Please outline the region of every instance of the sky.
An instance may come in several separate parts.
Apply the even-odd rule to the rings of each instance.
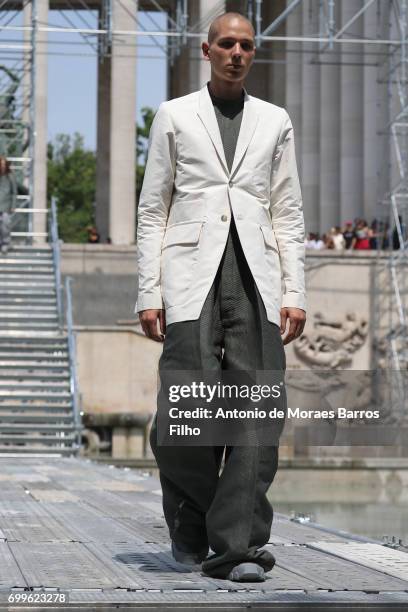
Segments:
[[[48,56],[48,141],[53,140],[58,133],[73,134],[77,132],[83,135],[86,148],[95,150],[96,146],[97,58],[94,50],[88,43],[93,42],[95,38],[84,40],[79,34],[57,33],[49,33]],[[136,101],[137,119],[140,120],[140,110],[144,105],[156,109],[166,96],[166,58],[162,49],[158,48],[150,38],[144,36],[139,38],[138,55],[136,74],[137,81],[136,92]],[[89,11],[49,11],[49,26],[93,28],[97,28],[96,13]],[[134,29],[142,30],[147,29],[154,30],[166,28],[166,15],[162,13],[146,13],[138,12],[138,23],[134,23]],[[19,43],[21,39],[21,33],[1,31],[0,44]],[[0,63],[6,63],[9,67],[13,65],[12,57],[9,51],[3,50],[0,54]],[[10,26],[22,25],[21,12],[15,16],[10,12]],[[164,44],[165,38],[157,38],[158,43]],[[3,61],[6,56],[10,61]],[[151,21],[153,17],[155,24]]]
[[[81,53],[81,56],[73,56],[49,55],[48,68],[48,135],[50,141],[59,133],[73,133],[77,131],[83,135],[86,147],[94,150],[96,146],[97,59],[89,44],[79,46],[57,45],[48,46],[50,51],[54,52],[54,48],[70,53]],[[136,90],[136,100],[137,118],[140,119],[140,109],[144,106],[150,106],[156,109],[166,96],[166,59],[162,50],[157,48],[148,37],[140,37],[140,42],[144,45],[149,44],[149,47],[138,47],[138,56],[136,72],[137,83]],[[50,11],[49,23],[55,25],[70,27],[60,11]],[[135,29],[155,29],[147,14],[138,13],[139,24],[135,24]],[[156,22],[164,29],[166,25],[165,15],[156,12],[153,16]],[[64,34],[66,42],[78,41],[78,35]],[[49,38],[60,41],[63,35],[58,33]],[[87,21],[92,24],[92,19],[87,14]],[[164,39],[156,39],[162,43]],[[93,23],[96,28],[96,18]]]

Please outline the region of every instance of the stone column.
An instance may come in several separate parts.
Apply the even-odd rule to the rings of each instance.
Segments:
[[[23,96],[23,103],[22,120],[27,127],[24,130],[24,142],[31,140],[30,127],[29,128],[31,119],[30,113],[31,87],[32,89],[31,66],[32,58],[31,51],[31,30],[28,30],[24,32],[23,37],[24,43],[30,50],[24,51],[23,56],[24,71],[22,80]],[[32,2],[27,2],[23,8],[23,26],[30,28],[32,24]],[[30,165],[32,161],[27,161],[24,170],[24,184],[27,189],[29,188],[29,183]],[[30,150],[28,146],[24,153],[24,157],[29,158],[30,154]],[[25,219],[24,223],[20,224],[26,229],[27,223],[27,219]],[[27,215],[24,212],[25,218]]]
[[[361,52],[355,45],[342,43],[341,52],[343,64],[341,68],[341,110],[340,114],[341,132],[341,221],[350,220],[363,215],[363,187],[364,165],[363,161],[364,147],[364,105],[363,101],[364,91],[364,85]],[[357,0],[351,3],[347,2],[341,2],[342,20],[342,25],[346,24],[349,19],[363,6],[362,0]],[[360,39],[363,35],[363,18],[359,17],[347,30],[347,36]]]
[[[48,94],[47,38],[47,32],[37,32],[34,54],[35,73],[34,80],[34,132],[32,136],[34,140],[33,155],[33,182],[32,207],[39,209],[45,209],[47,205],[47,101]],[[36,0],[34,6],[36,22],[40,26],[48,23],[49,0]],[[33,233],[45,233],[47,229],[47,215],[41,212],[33,214]],[[33,243],[42,243],[46,241],[46,236],[34,236]]]
[[[304,50],[303,57],[302,104],[303,121],[302,126],[301,148],[302,186],[306,231],[319,231],[320,225],[319,203],[320,155],[319,151],[320,141],[320,64],[311,64],[312,59],[316,57],[317,43],[303,43]],[[319,31],[319,4],[318,0],[308,3],[302,3],[303,13],[303,34],[313,36]]]
[[[246,85],[248,92],[254,96],[275,104],[281,106],[285,106],[286,90],[286,67],[284,62],[286,57],[286,47],[284,41],[264,41],[261,47],[256,51],[255,61],[247,78]],[[261,24],[262,30],[265,30],[286,7],[286,0],[276,0],[273,2],[263,2],[261,9],[262,20]],[[285,21],[270,35],[280,36],[284,36],[286,32],[286,23]],[[254,24],[255,22],[255,12],[254,14]]]
[[[379,58],[377,73],[373,74],[372,78],[377,79],[378,83],[377,114],[376,121],[377,143],[379,150],[377,171],[378,175],[377,188],[377,196],[376,200],[379,204],[383,199],[385,195],[390,189],[390,165],[391,161],[390,146],[390,139],[388,126],[390,119],[390,103],[389,90],[387,86],[387,81],[389,77],[389,67],[388,58],[384,55],[390,52],[390,47],[378,49],[381,54]],[[379,4],[379,36],[385,40],[397,35],[396,30],[391,35],[390,28],[390,14],[391,8],[388,3],[385,5]],[[381,206],[383,215],[385,209]],[[376,215],[379,211],[380,210],[376,210]]]
[[[31,73],[31,50],[26,50],[23,54],[24,71],[22,80],[23,94],[23,102],[24,106],[22,114],[22,120],[29,125],[30,119],[30,109],[29,105],[30,99],[30,92],[32,84]],[[32,24],[32,2],[27,2],[23,8],[23,26],[30,28]],[[31,47],[31,31],[29,30],[24,32],[23,37],[24,44]],[[28,155],[28,150],[25,154]]]
[[[301,168],[302,157],[300,153],[302,148],[302,140],[301,136],[302,132],[302,85],[303,69],[302,58],[300,52],[301,48],[301,44],[297,42],[288,42],[286,54],[287,61],[286,66],[286,85],[285,106],[291,119],[294,130],[298,170],[302,187],[302,166]],[[287,18],[286,27],[287,36],[299,36],[302,31],[302,9],[300,4]],[[288,6],[292,0],[287,0]]]
[[[136,131],[136,51],[134,35],[114,35],[110,56],[98,64],[98,127],[97,142],[98,158],[97,162],[96,217],[97,226],[103,242],[110,238],[113,244],[126,245],[135,243],[136,203],[135,199]],[[115,30],[136,30],[137,4],[132,0],[123,0],[113,3],[113,26]]]
[[[384,87],[381,85],[377,84],[377,68],[374,53],[375,49],[369,48],[373,45],[365,45],[364,51],[367,53],[364,70],[364,174],[363,197],[363,213],[365,218],[370,222],[376,215],[376,209],[378,186],[378,176],[379,164],[383,157],[381,153],[378,133],[380,126],[377,122],[380,92]],[[377,38],[377,22],[376,15],[377,7],[374,2],[365,12],[364,17],[364,38]]]
[[[340,111],[340,88],[339,45],[334,44],[332,49],[326,46],[326,52],[320,55],[321,64],[320,69],[321,78],[320,101],[320,164],[319,199],[319,229],[321,233],[327,232],[332,226],[341,225],[340,210],[340,145],[341,127],[338,119]],[[335,25],[339,28],[339,16],[340,10],[335,10]],[[322,35],[328,35],[322,23],[321,28]],[[340,3],[336,2],[336,9]]]
[[[111,86],[111,58],[107,57],[98,57],[98,64],[97,119],[97,149],[96,172],[96,225],[102,242],[105,242],[110,233],[110,176],[111,172],[110,155],[111,111],[111,98],[110,94]]]
[[[210,78],[210,63],[202,58],[201,44],[206,40],[206,36],[187,39],[186,45],[182,46],[178,55],[175,59],[173,65],[169,70],[169,97],[170,99],[186,95],[201,88]],[[226,3],[218,0],[189,0],[188,5],[188,26],[195,32],[200,32],[207,33],[210,23],[217,15],[221,14],[227,10]],[[175,14],[171,15],[175,20]]]
[[[398,82],[401,77],[401,71],[400,67],[401,57],[401,52],[399,48],[388,46],[387,50],[391,57],[384,75],[385,80],[390,82],[388,89],[389,115],[389,120],[390,124],[386,130],[389,143],[389,171],[390,189],[394,189],[400,182],[401,178],[395,144],[391,134],[391,126],[399,114],[402,110],[401,102],[398,90]],[[401,40],[401,35],[399,27],[398,18],[393,10],[390,9],[389,20],[389,31],[390,39],[395,40]],[[397,140],[400,146],[402,145],[402,134],[400,126],[397,132]],[[406,167],[406,161],[403,161],[403,167]],[[402,147],[402,156],[404,152],[404,147]],[[391,74],[392,68],[394,73]],[[402,199],[398,201],[401,203]]]
[[[196,61],[192,61],[193,75],[192,83],[193,87],[192,91],[202,88],[210,79],[210,62],[203,59],[202,55],[201,44],[206,38],[200,38],[198,39],[193,39],[193,47],[196,46],[196,52],[193,51],[193,57],[196,57]],[[225,2],[220,3],[219,0],[199,0],[199,18],[201,26],[200,30],[203,32],[207,32],[211,22],[216,16],[221,14],[226,11],[226,6]]]

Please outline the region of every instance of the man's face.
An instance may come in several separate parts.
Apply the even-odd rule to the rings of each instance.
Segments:
[[[255,48],[253,31],[249,23],[242,19],[234,17],[220,20],[217,25],[217,30],[215,38],[211,43],[203,43],[202,47],[204,55],[211,63],[212,74],[216,76],[221,80],[230,82],[243,81],[247,75],[251,66],[255,53]]]

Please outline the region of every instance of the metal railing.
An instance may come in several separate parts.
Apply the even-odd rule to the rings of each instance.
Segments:
[[[73,416],[77,440],[77,446],[80,447],[80,439],[82,426],[81,422],[80,413],[79,388],[77,376],[76,359],[76,339],[73,324],[71,284],[72,278],[66,276],[65,283],[65,313],[68,343],[68,349],[70,369],[70,392],[73,404]],[[51,204],[51,214],[49,220],[54,267],[55,285],[57,300],[57,306],[60,331],[62,332],[63,326],[62,294],[61,271],[60,261],[61,257],[60,252],[60,245],[58,233],[58,224],[56,199],[52,197]]]
[[[63,326],[62,305],[62,287],[61,282],[60,259],[60,246],[58,232],[57,207],[55,198],[51,198],[51,214],[49,218],[49,228],[51,240],[55,277],[55,285],[59,326],[61,331]]]
[[[70,390],[73,403],[73,413],[77,439],[77,445],[80,446],[80,434],[82,426],[80,415],[79,389],[77,377],[76,362],[76,342],[75,333],[73,329],[72,302],[71,285],[72,277],[66,277],[65,282],[66,314],[66,320],[68,336],[68,345],[70,368]]]

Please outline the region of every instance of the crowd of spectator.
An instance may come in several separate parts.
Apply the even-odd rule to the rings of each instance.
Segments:
[[[353,221],[346,221],[343,227],[337,226],[333,227],[326,233],[321,236],[317,233],[313,232],[309,233],[305,241],[305,248],[317,250],[326,249],[331,249],[340,251],[351,250],[375,250],[379,248],[384,249],[400,249],[400,235],[397,227],[391,228],[389,223],[376,220],[375,218],[369,226],[365,219],[358,218]],[[400,216],[399,223],[403,239],[406,240],[406,232]]]

